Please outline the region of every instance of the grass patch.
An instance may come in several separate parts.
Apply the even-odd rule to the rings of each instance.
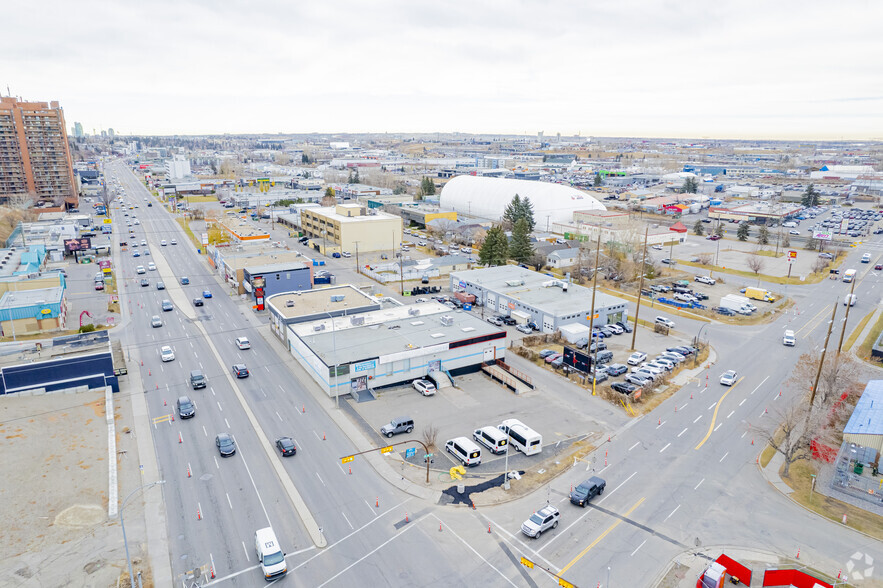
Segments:
[[[768,445],[762,452],[760,458],[760,464],[762,468],[766,468],[769,463],[775,455],[776,451],[774,448]]]
[[[874,325],[869,332],[863,343],[860,346],[857,353],[860,358],[866,361],[871,361],[871,351],[872,347],[883,328],[883,313],[881,313]]]
[[[189,203],[219,202],[216,197],[208,196],[186,196],[182,199]]]
[[[202,245],[193,232],[189,226],[187,222],[186,218],[179,217],[175,219],[182,228],[188,237],[197,249],[201,249]]]
[[[875,311],[873,310],[864,316],[850,334],[845,343],[843,350],[848,352],[860,334],[862,332],[873,315]]]
[[[810,494],[812,475],[817,474],[818,470],[815,462],[803,459],[793,463],[790,468],[790,477],[781,479],[794,490],[791,498],[808,509],[838,524],[842,524],[843,514],[847,515],[847,526],[871,536],[879,540],[883,540],[883,518],[867,511],[816,492]]]
[[[785,255],[784,251],[780,251],[778,254],[773,250],[760,250],[753,252],[760,256],[776,258],[781,257]]]

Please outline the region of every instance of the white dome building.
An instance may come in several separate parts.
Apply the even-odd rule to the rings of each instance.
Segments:
[[[571,223],[573,219],[573,212],[581,210],[606,210],[605,206],[595,198],[579,190],[563,185],[534,181],[462,175],[450,180],[444,187],[440,195],[440,208],[495,221],[500,220],[507,206],[515,195],[529,199],[533,206],[534,216],[538,229],[554,223]]]

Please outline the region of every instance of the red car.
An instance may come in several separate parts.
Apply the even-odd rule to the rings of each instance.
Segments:
[[[556,359],[563,356],[563,354],[561,353],[555,353],[545,358],[545,362],[550,364]]]
[[[876,264],[874,267],[874,269],[880,271],[878,270],[883,270],[883,264]]]
[[[716,234],[712,234],[705,238],[708,240],[716,241],[717,240],[721,239],[721,236],[720,236]]]

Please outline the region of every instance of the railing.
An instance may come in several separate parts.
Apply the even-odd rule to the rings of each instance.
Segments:
[[[496,364],[504,370],[527,385],[532,389],[536,388],[535,387],[532,382],[532,378],[529,376],[509,365],[502,360],[497,360]]]

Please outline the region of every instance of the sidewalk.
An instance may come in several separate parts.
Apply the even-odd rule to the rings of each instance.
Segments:
[[[683,552],[672,559],[670,563],[657,577],[650,585],[656,588],[695,588],[700,576],[717,557],[724,554],[749,568],[752,573],[752,586],[759,586],[765,569],[779,566],[790,562],[773,553],[756,549],[741,548],[721,545],[723,546],[708,546]]]

